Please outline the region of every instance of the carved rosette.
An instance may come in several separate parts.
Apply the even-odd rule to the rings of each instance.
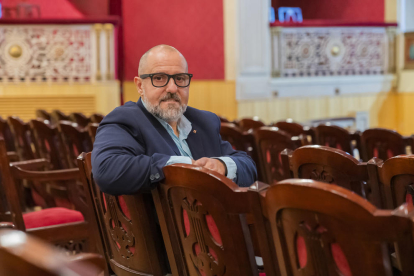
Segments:
[[[332,175],[328,172],[324,170],[320,171],[319,171],[316,169],[314,169],[311,174],[310,179],[327,183],[333,183],[334,181],[334,179]]]

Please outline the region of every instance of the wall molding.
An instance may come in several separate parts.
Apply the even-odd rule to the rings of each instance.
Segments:
[[[270,84],[272,96],[281,98],[288,97],[308,97],[331,96],[359,94],[369,94],[378,93],[386,91],[391,91],[396,81],[396,76],[392,74],[388,74],[386,75],[358,76],[317,77],[289,78],[272,78]]]

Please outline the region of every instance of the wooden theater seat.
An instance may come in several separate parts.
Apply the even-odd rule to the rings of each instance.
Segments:
[[[215,172],[202,168],[184,164],[176,164],[164,167],[165,180],[152,192],[172,269],[173,275],[205,276],[216,275],[236,275],[240,276],[249,275],[260,275],[256,264],[253,245],[245,215],[250,213],[250,204],[248,188],[240,188],[234,182]]]
[[[89,134],[88,130],[77,127],[79,126],[75,123],[64,121],[59,121],[58,128],[62,136],[62,139],[65,146],[65,153],[69,167],[73,168],[77,167],[77,158],[80,153],[84,152],[88,152],[92,151],[92,140]]]
[[[34,135],[28,123],[25,123],[17,117],[13,116],[8,118],[8,124],[12,133],[14,138],[15,148],[20,160],[29,160],[34,159],[38,157],[35,147],[34,142]]]
[[[81,128],[85,128],[90,122],[91,124],[91,119],[83,114],[79,112],[74,112],[69,115],[69,116],[71,120],[72,121],[78,124]]]
[[[283,150],[288,149],[294,150],[301,145],[301,141],[297,137],[293,137],[275,127],[263,127],[255,131],[255,137],[259,159],[259,165],[258,170],[261,170],[261,174],[265,183],[271,184],[283,179],[290,178],[290,173],[286,174],[283,168],[281,154]]]
[[[238,121],[238,125],[242,131],[247,131],[251,129],[255,130],[261,127],[265,126],[265,124],[257,118],[255,117],[253,118],[244,118]]]
[[[372,128],[364,131],[361,135],[362,158],[365,162],[374,157],[377,157],[383,160],[386,160],[391,157],[406,153],[406,145],[413,147],[413,137],[404,137],[397,132],[392,130],[385,129],[379,128]]]
[[[38,152],[39,157],[49,160],[52,166],[51,170],[52,169],[62,169],[69,168],[65,154],[63,142],[62,138],[57,127],[46,123],[44,120],[37,119],[30,121],[30,126],[33,132],[35,138],[34,142],[37,146]]]
[[[380,191],[376,182],[371,182],[368,173],[368,166],[376,166],[377,160],[371,160],[367,163],[361,162],[357,160],[349,154],[339,149],[316,145],[304,146],[297,149],[295,151],[287,150],[282,153],[284,169],[287,174],[290,171],[292,178],[310,179],[337,185],[350,190],[369,200],[379,207],[381,206],[381,200]]]
[[[299,276],[327,275],[334,276],[384,276],[393,275],[392,258],[392,245],[395,245],[398,267],[402,275],[414,275],[414,244],[413,240],[414,226],[412,218],[413,210],[404,205],[394,210],[380,210],[358,195],[341,187],[311,180],[288,179],[280,182],[270,187],[264,192],[260,194],[262,211],[255,211],[258,227],[269,230],[267,239],[273,240],[274,248],[274,263],[279,265],[282,275]],[[268,221],[271,226],[267,229],[261,221]],[[261,216],[265,216],[265,220],[260,220]]]
[[[414,155],[402,155],[400,156],[393,157],[383,162],[378,162],[377,167],[372,167],[369,172],[371,180],[377,182],[381,192],[382,206],[383,208],[394,209],[406,202],[411,205],[413,205],[414,188]]]
[[[9,126],[6,120],[5,120],[0,117],[0,138],[2,138],[5,140],[7,151],[11,152],[15,152],[16,149],[15,148],[14,138]]]
[[[260,166],[260,161],[258,155],[257,146],[255,140],[254,133],[253,129],[246,132],[242,132],[241,129],[232,123],[221,123],[220,134],[222,140],[227,141],[232,145],[233,149],[240,150],[245,152],[252,158],[255,163],[257,168],[261,167]],[[258,180],[262,180],[261,172],[262,171],[258,170]]]
[[[68,249],[73,252],[88,251],[95,251],[95,234],[89,222],[92,214],[91,209],[84,200],[82,194],[76,185],[76,181],[79,177],[79,169],[44,171],[39,170],[48,166],[48,162],[44,159],[37,159],[29,161],[10,163],[5,154],[5,144],[3,139],[0,139],[0,175],[1,179],[0,200],[5,201],[6,204],[0,204],[0,221],[6,221],[11,222],[20,230],[26,231],[36,236],[55,244]],[[59,181],[67,183],[67,190],[71,203],[73,203],[77,210],[73,210],[66,208],[48,208],[28,213],[24,213],[22,209],[22,198],[18,192],[18,188],[19,180],[27,180],[38,185],[35,187],[44,201],[48,202],[53,201],[53,197],[47,189],[47,184]]]
[[[87,190],[87,194],[94,203],[93,207],[96,215],[99,226],[99,234],[104,243],[105,253],[105,257],[110,267],[110,271],[119,276],[138,275],[148,275],[161,276],[168,275],[168,262],[166,256],[162,238],[157,221],[154,205],[150,194],[143,194],[116,196],[102,193],[94,181],[91,171],[91,153],[82,153],[78,159],[78,163],[81,173],[83,181]],[[185,275],[183,274],[173,274],[176,275]]]
[[[103,276],[104,268],[104,260],[102,256],[95,254],[80,254],[74,257],[66,254],[60,250],[47,243],[18,230],[0,230],[0,275],[5,276],[14,276],[18,275],[31,276],[67,276],[71,275],[75,276]]]
[[[344,151],[354,156],[354,149],[360,150],[360,133],[358,132],[350,134],[346,129],[333,125],[320,124],[315,128],[316,136],[316,144],[326,146],[339,149]]]

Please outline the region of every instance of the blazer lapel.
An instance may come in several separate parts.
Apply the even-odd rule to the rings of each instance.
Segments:
[[[145,108],[142,103],[141,98],[140,98],[137,104],[141,109],[150,122],[151,122],[154,127],[160,134],[167,143],[175,153],[177,156],[181,156],[181,154],[177,146],[167,131],[155,117],[150,113]]]
[[[206,157],[202,141],[203,134],[200,127],[199,129],[196,125],[192,123],[192,129],[187,138],[187,143],[193,156],[194,160],[196,160],[203,157]]]

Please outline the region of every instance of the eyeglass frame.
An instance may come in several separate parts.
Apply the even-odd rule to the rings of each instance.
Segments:
[[[153,86],[159,88],[167,86],[171,78],[173,78],[175,85],[176,85],[181,88],[184,88],[189,86],[191,82],[191,78],[193,77],[193,74],[185,73],[180,73],[172,75],[171,75],[164,73],[154,73],[152,74],[143,74],[139,76],[141,79],[145,79],[149,77],[151,78],[151,82]],[[154,75],[158,75],[160,74],[167,75],[168,79],[165,85],[161,86],[155,86],[153,83],[153,77]],[[190,76],[189,77],[189,81],[188,85],[184,86],[181,86],[176,83],[176,81],[174,77],[178,75],[184,75],[182,74]]]

